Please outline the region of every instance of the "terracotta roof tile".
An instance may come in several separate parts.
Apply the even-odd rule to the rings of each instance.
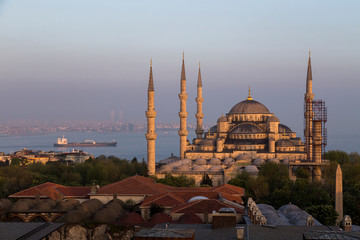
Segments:
[[[59,187],[65,187],[65,186],[49,182],[43,184],[29,188],[13,194],[8,197],[13,198],[34,198],[38,195],[42,198],[50,198],[56,200],[61,194],[54,188]]]
[[[221,193],[221,196],[226,199],[233,202],[240,204],[243,204],[244,203],[243,199],[239,196],[235,196],[231,194]]]
[[[63,187],[56,187],[56,191],[57,190],[65,197],[83,197],[87,196],[90,192],[91,191],[91,187],[69,187],[65,186]]]
[[[228,184],[226,184],[224,185],[218,186],[213,188],[214,191],[221,193],[233,194],[237,194],[241,196],[245,195],[244,194],[244,188],[243,188]]]
[[[165,206],[170,207],[178,205],[184,203],[185,201],[177,196],[171,193],[164,193],[160,194],[152,196],[146,198],[141,205],[142,207],[146,206],[150,206],[153,204],[155,204],[159,206]]]
[[[97,195],[119,194],[130,195],[141,195],[152,194],[150,195],[167,192],[174,187],[172,187],[157,183],[152,179],[136,175],[114,183],[106,185],[100,188],[96,194]]]

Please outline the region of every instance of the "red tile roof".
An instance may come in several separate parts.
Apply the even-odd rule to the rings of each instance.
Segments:
[[[234,194],[232,195],[237,194],[241,196],[244,196],[245,190],[244,192],[244,188],[243,188],[228,184],[224,184],[213,188],[214,191],[221,193]]]
[[[153,204],[164,207],[170,207],[178,205],[184,203],[185,201],[181,198],[170,192],[171,193],[168,192],[164,193],[163,193],[147,197],[142,203],[140,207],[150,206]]]
[[[29,188],[13,194],[8,197],[13,198],[34,198],[38,195],[42,198],[50,198],[55,200],[59,198],[61,195],[56,189],[56,187],[65,187],[65,186],[49,182],[42,184]]]
[[[149,194],[152,195],[160,193],[167,192],[174,187],[172,187],[157,183],[152,179],[136,175],[114,183],[106,185],[102,187],[97,191],[96,195],[109,195],[116,194],[121,195],[119,194],[126,195],[145,195]]]
[[[235,196],[231,194],[221,193],[221,196],[226,199],[232,202],[234,202],[238,204],[242,204],[241,205],[244,203],[243,199],[239,196]]]
[[[215,199],[210,199],[206,200],[197,200],[183,204],[177,206],[173,208],[172,213],[195,213],[193,214],[199,213],[203,213],[208,212],[206,213],[211,213],[214,211],[219,211],[221,207],[222,208],[229,208],[229,207],[233,208],[239,213],[243,213],[243,210],[239,208],[235,208],[235,207]]]
[[[63,197],[82,197],[86,196],[90,193],[91,189],[91,187],[69,187],[65,186],[63,187],[56,187],[56,190],[61,193]]]

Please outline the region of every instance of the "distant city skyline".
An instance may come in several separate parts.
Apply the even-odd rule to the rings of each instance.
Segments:
[[[4,1],[0,2],[0,75],[1,79],[0,102],[0,122],[23,119],[46,120],[110,120],[110,111],[122,112],[123,122],[145,122],[146,94],[150,57],[153,61],[157,122],[178,122],[181,59],[182,51],[185,51],[189,122],[195,122],[196,105],[195,101],[198,64],[200,60],[203,81],[204,113],[204,122],[216,124],[216,120],[238,102],[246,99],[249,84],[254,99],[264,104],[272,112],[301,136],[303,132],[303,106],[308,52],[311,48],[315,99],[324,99],[328,108],[328,126],[329,135],[343,134],[352,136],[360,134],[360,115],[357,104],[358,94],[360,90],[360,40],[358,11],[360,7],[359,1],[303,1],[299,2],[279,1],[227,1],[226,3],[213,1],[185,1],[179,2],[157,1],[74,1],[66,0],[49,2],[44,0],[24,1]],[[121,116],[115,112],[114,119]]]

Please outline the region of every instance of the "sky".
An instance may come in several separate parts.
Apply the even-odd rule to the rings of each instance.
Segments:
[[[195,104],[198,63],[201,62],[204,103],[204,123],[215,124],[218,117],[229,112],[232,106],[246,99],[249,85],[253,99],[260,101],[284,123],[301,135],[303,126],[303,102],[309,48],[311,52],[313,75],[313,91],[316,99],[324,99],[328,108],[328,134],[360,136],[359,92],[360,88],[360,0],[338,1],[329,0],[307,1],[276,0],[272,1],[247,1],[239,0],[215,1],[205,0],[191,1],[145,0],[141,1],[93,0],[0,0],[0,121],[28,119],[41,120],[109,120],[111,110],[122,111],[124,121],[145,121],[146,93],[149,74],[149,62],[152,57],[154,71],[156,122],[178,122],[181,61],[184,50],[187,82],[189,122],[195,123],[196,104]]]

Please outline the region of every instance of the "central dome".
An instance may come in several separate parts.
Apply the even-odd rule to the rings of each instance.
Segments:
[[[246,100],[241,102],[240,102],[233,106],[229,113],[230,114],[270,114],[270,111],[261,103],[254,100]]]

